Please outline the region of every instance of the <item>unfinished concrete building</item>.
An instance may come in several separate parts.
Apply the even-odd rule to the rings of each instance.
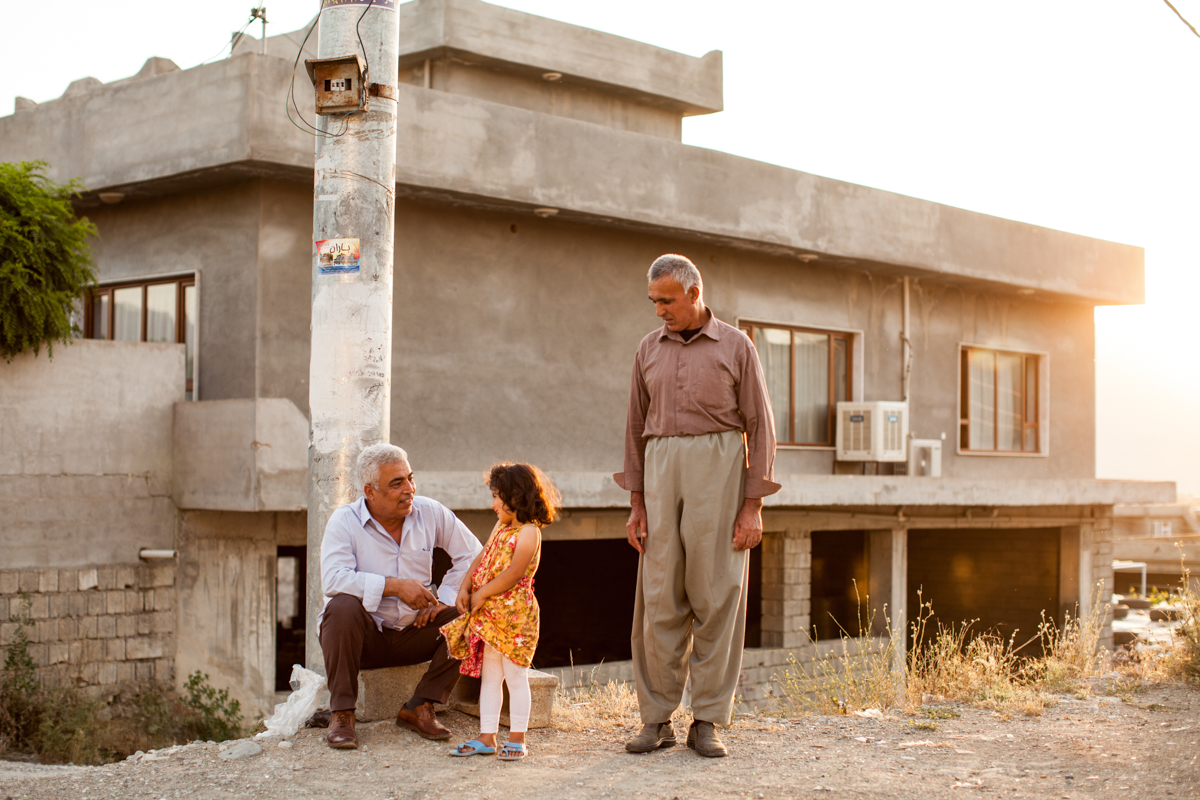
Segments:
[[[637,554],[623,541],[628,498],[609,477],[620,469],[629,371],[637,341],[658,324],[645,297],[645,269],[659,253],[684,252],[701,267],[712,311],[752,335],[767,372],[780,436],[776,475],[784,490],[768,499],[764,543],[753,554],[744,697],[753,700],[808,637],[889,633],[858,629],[859,605],[885,606],[897,631],[922,597],[942,620],[1033,635],[1043,609],[1057,617],[1111,591],[1113,504],[1174,502],[1174,485],[1095,480],[1094,306],[1143,302],[1142,249],[1018,223],[681,144],[681,118],[722,110],[722,54],[699,58],[470,0],[420,0],[400,6],[392,438],[411,453],[420,492],[448,504],[480,535],[492,527],[482,472],[497,459],[530,460],[550,472],[565,496],[564,519],[548,529],[537,589],[544,613],[539,668],[605,661],[614,677],[627,657]],[[4,485],[36,487],[2,494],[0,593],[14,603],[21,587],[41,598],[37,657],[98,687],[126,677],[178,680],[199,668],[255,709],[267,706],[302,651],[307,564],[305,529],[313,141],[283,114],[289,82],[311,120],[311,87],[292,70],[302,32],[247,46],[226,60],[186,70],[154,58],[137,77],[104,85],[86,78],[49,103],[24,102],[0,123],[0,160],[45,159],[58,180],[81,177],[90,190],[79,206],[97,224],[100,285],[86,312],[87,337],[75,393],[0,393]],[[887,451],[839,449],[838,432],[867,424],[868,411],[904,427]],[[139,403],[153,404],[154,447],[132,447],[114,427]],[[82,438],[52,437],[59,402],[111,426]],[[0,366],[3,386],[17,367],[46,379],[73,366],[72,347],[47,364]],[[83,448],[120,449],[126,461],[81,457]],[[142,550],[175,550],[176,558],[143,563]],[[87,602],[103,590],[112,607]]]

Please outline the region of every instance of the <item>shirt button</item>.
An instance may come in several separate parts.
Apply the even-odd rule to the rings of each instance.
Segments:
[[[679,367],[682,368],[686,365],[682,362],[680,364],[679,362]]]

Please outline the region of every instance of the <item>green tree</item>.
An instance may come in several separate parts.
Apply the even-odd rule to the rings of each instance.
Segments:
[[[95,226],[85,218],[77,218],[70,201],[85,189],[77,179],[65,184],[58,184],[45,177],[46,162],[0,163],[0,356],[10,363],[17,355],[31,351],[37,354],[43,342],[52,356],[53,342],[67,342],[78,329],[71,321],[72,306],[95,282],[94,264],[88,239],[96,235]]]

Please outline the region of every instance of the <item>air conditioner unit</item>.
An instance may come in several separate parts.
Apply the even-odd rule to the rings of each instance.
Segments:
[[[941,477],[942,443],[940,439],[914,439],[909,442],[908,476]]]
[[[876,401],[872,402],[837,402],[836,438],[837,444],[836,459],[842,461],[907,462],[907,440],[909,425],[907,403],[900,401]]]

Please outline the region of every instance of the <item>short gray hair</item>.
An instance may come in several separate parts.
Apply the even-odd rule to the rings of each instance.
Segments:
[[[648,282],[652,282],[663,277],[669,277],[678,282],[685,292],[698,285],[702,285],[701,275],[695,265],[686,257],[675,254],[666,254],[657,258],[650,267],[648,274]]]
[[[359,488],[370,485],[378,489],[381,468],[385,466],[408,461],[408,455],[403,449],[389,443],[380,443],[366,447],[362,450],[358,458],[356,467],[357,471]]]

